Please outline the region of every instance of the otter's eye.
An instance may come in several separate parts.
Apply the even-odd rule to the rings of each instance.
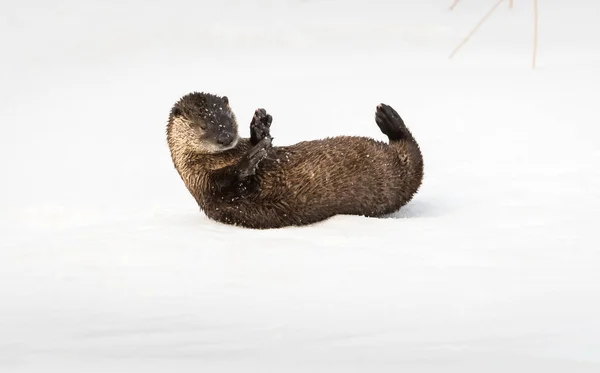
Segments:
[[[179,108],[173,108],[173,109],[172,113],[174,117],[179,117],[183,115],[181,114],[183,114],[181,109]]]

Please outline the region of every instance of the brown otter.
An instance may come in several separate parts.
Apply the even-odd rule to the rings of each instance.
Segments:
[[[251,138],[239,138],[236,118],[230,107],[228,98],[206,93],[193,92],[180,98],[171,109],[167,127],[167,139],[174,165],[188,190],[208,217],[219,222],[251,228],[262,229],[306,225],[322,221],[338,214],[376,217],[394,212],[410,201],[421,185],[423,176],[423,160],[419,146],[397,112],[390,106],[383,104],[377,106],[375,118],[378,126],[389,139],[389,144],[366,137],[344,136],[301,142],[291,146],[272,147],[270,129],[272,118],[264,109],[257,109],[250,124]]]

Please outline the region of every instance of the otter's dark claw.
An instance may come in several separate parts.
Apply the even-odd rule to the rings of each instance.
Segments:
[[[272,122],[272,116],[266,113],[266,110],[261,108],[256,110],[250,125],[251,133],[250,141],[252,145],[256,145],[258,142],[267,137],[270,137],[270,126]]]
[[[382,132],[387,135],[390,140],[400,140],[398,139],[409,137],[406,127],[403,120],[397,112],[390,106],[383,103],[377,106],[375,118],[377,124]]]
[[[260,162],[266,157],[268,148],[272,147],[271,146],[271,141],[270,137],[265,137],[256,144],[248,153],[245,157],[240,163],[238,167],[238,178],[241,180],[245,179],[255,174],[257,168]]]

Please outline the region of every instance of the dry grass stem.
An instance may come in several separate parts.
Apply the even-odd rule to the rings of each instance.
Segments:
[[[533,57],[533,67],[535,70],[536,64],[537,55],[538,41],[538,2],[537,0],[533,0],[534,10],[534,36]]]
[[[504,0],[499,0],[492,8],[479,22],[475,27],[463,40],[455,49],[451,54],[450,57],[451,58],[455,55],[462,46],[467,43],[467,42],[475,33],[484,22],[488,19]]]

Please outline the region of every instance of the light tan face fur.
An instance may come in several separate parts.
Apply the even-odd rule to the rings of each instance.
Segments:
[[[226,146],[217,143],[215,137],[211,136],[198,125],[193,125],[190,120],[180,117],[174,118],[172,123],[173,129],[173,140],[180,148],[197,153],[206,154],[210,154],[219,153],[234,148],[240,139],[236,131],[232,142]]]

